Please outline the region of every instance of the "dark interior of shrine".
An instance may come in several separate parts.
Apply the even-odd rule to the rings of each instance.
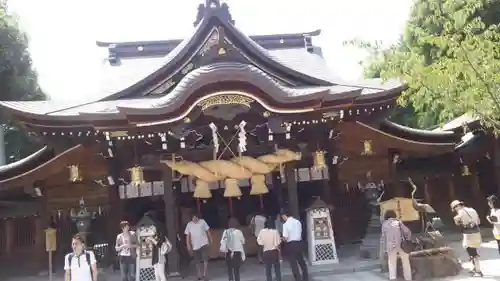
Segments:
[[[274,217],[279,213],[280,209],[286,207],[288,195],[286,189],[282,189],[282,193],[270,185],[270,192],[262,196],[262,209],[260,196],[255,196],[249,195],[250,187],[240,187],[243,194],[240,198],[225,198],[223,195],[225,189],[220,189],[212,190],[212,198],[205,200],[199,200],[200,212],[202,216],[212,228],[224,228],[227,224],[228,218],[232,216],[238,219],[241,225],[248,225],[250,221],[251,216],[259,212],[263,212],[267,217]],[[146,197],[134,198],[125,200],[125,219],[134,225],[146,214],[150,215],[159,222],[164,221],[164,210],[165,206],[161,196]],[[301,212],[301,218],[305,223],[305,210],[312,204],[316,197],[321,197],[321,186],[320,181],[312,181],[298,183],[298,189],[299,205]],[[198,204],[192,192],[181,192],[180,184],[176,183],[177,187],[176,189],[177,202],[179,207],[191,209],[194,211],[198,209]],[[232,215],[230,211],[230,205],[232,205]]]

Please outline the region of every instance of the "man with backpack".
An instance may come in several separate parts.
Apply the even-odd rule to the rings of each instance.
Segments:
[[[85,250],[84,243],[82,236],[77,233],[72,239],[72,246],[73,252],[66,255],[64,267],[65,271],[65,281],[97,281],[98,272],[97,268],[97,264],[95,256],[93,252]]]

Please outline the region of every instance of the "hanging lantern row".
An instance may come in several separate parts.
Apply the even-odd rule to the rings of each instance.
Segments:
[[[59,135],[64,136],[70,136],[85,137],[96,136],[100,134],[99,130],[94,130],[96,131],[75,132],[71,131],[67,132],[42,132],[42,135],[45,136],[50,136],[48,135],[55,136]]]
[[[338,119],[342,120],[346,116],[358,116],[365,113],[369,113],[374,112],[378,110],[382,110],[391,108],[391,105],[387,105],[385,106],[380,106],[377,110],[375,107],[369,108],[359,109],[341,110],[333,112],[324,113],[323,118],[315,120],[310,120],[306,121],[302,120],[288,121],[282,124],[282,126],[287,126],[288,124],[303,125],[325,123],[332,120]],[[112,138],[116,138],[118,140],[136,139],[153,138],[157,136],[166,136],[166,133],[153,133],[134,135],[129,136],[126,132],[119,132],[120,134],[115,135],[112,133],[107,132],[103,134],[105,134],[108,141]],[[100,134],[99,130],[92,131],[83,131],[75,132],[71,131],[67,132],[40,132],[44,136],[59,136],[70,136],[85,137],[96,136]],[[170,131],[168,134],[172,134]]]
[[[17,216],[15,216],[4,217],[1,219],[6,220],[12,220],[19,219],[23,218],[24,219],[32,217],[38,217],[41,215],[37,212],[31,215]]]
[[[54,219],[56,219],[60,220],[64,218],[71,218],[71,213],[75,211],[73,207],[68,209],[62,209],[54,210],[50,212],[52,217],[53,215]],[[95,209],[95,211],[90,211],[93,217],[99,216],[103,216],[105,213],[105,209],[107,208],[100,206],[91,206],[90,209]],[[85,207],[88,208],[90,207]]]
[[[343,120],[346,115],[351,116],[355,115],[358,116],[365,113],[371,113],[377,111],[374,107],[370,109],[366,108],[364,109],[350,110],[342,110],[323,113],[323,118],[319,119],[309,120],[298,120],[285,122],[283,125],[291,124],[298,125],[306,125],[313,124],[326,123],[330,121],[338,119],[339,120]],[[384,106],[379,106],[380,111],[384,110]],[[388,109],[392,107],[390,105],[386,105],[385,107]]]

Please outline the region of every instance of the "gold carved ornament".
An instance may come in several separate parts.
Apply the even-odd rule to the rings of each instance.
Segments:
[[[143,168],[139,166],[135,166],[135,167],[129,169],[130,173],[131,180],[131,184],[134,186],[139,187],[146,183],[146,182],[144,179],[144,173]]]
[[[68,165],[69,173],[69,181],[74,182],[81,182],[83,179],[81,172],[79,168],[79,165],[70,165],[69,167]]]
[[[273,171],[280,165],[287,162],[296,161],[301,159],[301,154],[285,149],[279,149],[273,154],[264,155],[257,158],[246,156],[235,157],[229,160],[210,160],[197,163],[184,160],[179,161],[173,160],[169,160],[161,161],[174,170],[184,175],[196,177],[196,188],[193,196],[196,198],[205,199],[211,198],[211,193],[208,187],[209,183],[225,180],[226,189],[224,195],[226,197],[241,197],[241,192],[238,186],[238,181],[250,179],[252,184],[251,195],[259,195],[269,193],[265,183],[265,179],[264,175]]]
[[[370,140],[364,140],[363,142],[362,140],[363,146],[363,152],[362,150],[361,155],[366,156],[372,155],[374,152],[373,153],[372,141]]]
[[[198,106],[200,106],[202,111],[204,111],[209,108],[213,106],[222,105],[238,104],[243,106],[250,107],[254,100],[248,97],[240,95],[234,94],[230,94],[228,95],[219,95],[213,96],[203,100],[198,103]]]
[[[200,51],[201,56],[205,56],[212,48],[218,45],[219,45],[220,39],[219,41],[220,34],[219,36],[219,31],[220,30],[216,29],[212,31],[212,32],[205,43],[202,47]]]

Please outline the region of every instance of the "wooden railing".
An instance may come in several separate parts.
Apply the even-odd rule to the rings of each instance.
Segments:
[[[21,217],[4,219],[0,219],[0,271],[3,273],[10,273],[12,269],[14,274],[27,271],[39,269],[41,263],[40,263],[44,248],[43,243],[45,242],[40,239],[41,232],[39,234],[40,229],[38,228],[40,217],[36,216],[28,216],[26,217]]]

